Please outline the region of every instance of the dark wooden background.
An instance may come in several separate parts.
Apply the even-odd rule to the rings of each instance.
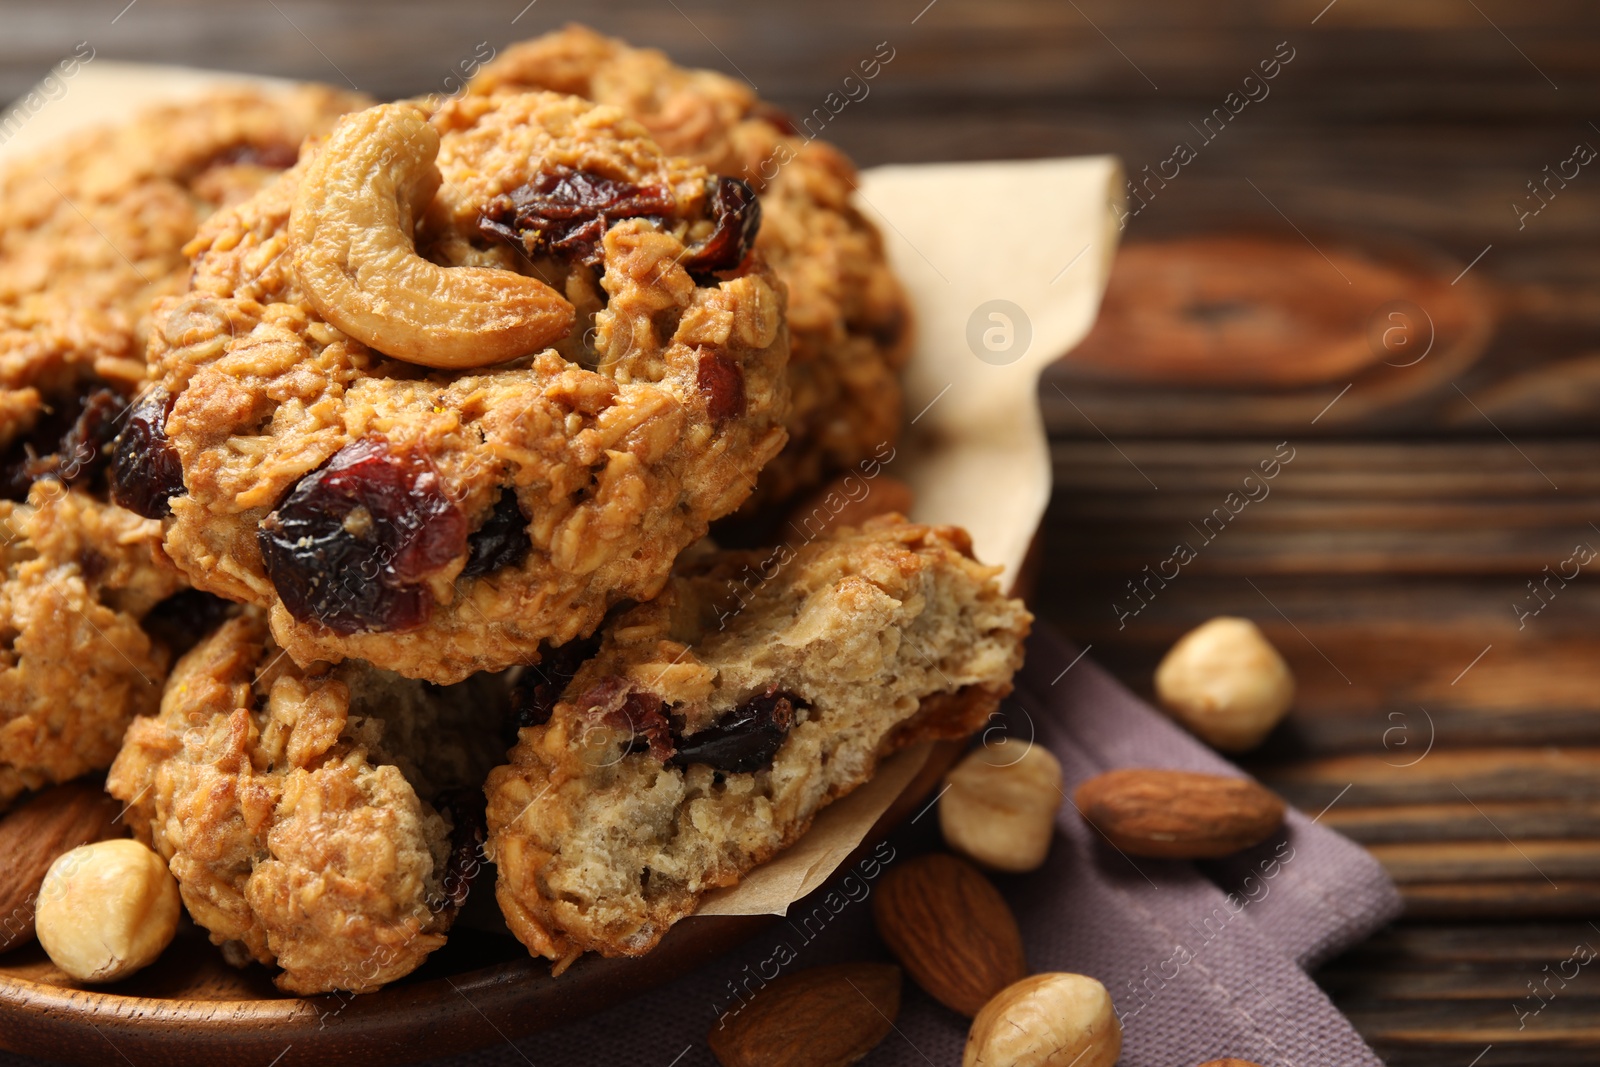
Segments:
[[[1077,0],[817,0],[751,3],[680,0],[343,3],[0,0],[0,101],[17,95],[82,40],[104,58],[176,63],[350,83],[381,97],[440,89],[456,61],[573,19],[665,48],[681,61],[743,75],[780,106],[808,112],[881,40],[897,51],[866,99],[840,114],[827,133],[863,164],[1115,152],[1135,171],[1157,161],[1282,41],[1296,50],[1268,99],[1252,105],[1131,223],[1128,241],[1238,226],[1422,243],[1472,271],[1500,323],[1484,354],[1404,424],[1302,426],[1239,438],[1226,423],[1172,425],[1138,418],[1138,397],[1084,394],[1075,408],[1053,387],[1041,391],[1055,447],[1056,479],[1038,609],[1142,692],[1160,652],[1187,627],[1220,612],[1255,617],[1294,664],[1302,689],[1294,716],[1247,764],[1302,808],[1370,845],[1404,887],[1407,917],[1318,976],[1386,1060],[1399,1064],[1574,1064],[1600,1061],[1600,977],[1565,963],[1579,946],[1600,944],[1600,712],[1600,588],[1587,569],[1520,626],[1513,606],[1585,541],[1600,549],[1600,259],[1600,174],[1586,170],[1521,230],[1510,204],[1578,142],[1600,143],[1600,10],[1578,0],[1222,0],[1218,2]],[[1122,628],[1111,605],[1132,579],[1287,438],[1297,451],[1267,500],[1251,507]],[[952,226],[1027,226],[1026,205],[951,204]]]

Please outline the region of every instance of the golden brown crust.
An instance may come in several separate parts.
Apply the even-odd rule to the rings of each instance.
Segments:
[[[184,587],[180,577],[159,552],[160,525],[47,479],[34,484],[27,504],[0,501],[0,522],[5,540],[0,603],[0,808],[21,792],[109,767],[132,716],[155,709],[169,662],[168,649],[145,633],[139,623],[157,602]]]
[[[755,256],[740,271],[698,281],[680,263],[705,211],[706,172],[662,154],[641,129],[618,111],[551,94],[502,94],[445,102],[434,115],[443,184],[418,228],[418,250],[448,265],[486,265],[541,274],[572,296],[580,324],[561,346],[480,373],[451,375],[395,363],[341,333],[313,311],[294,273],[287,222],[307,161],[248,203],[212,218],[197,239],[194,291],[157,309],[150,353],[161,384],[176,400],[165,427],[182,460],[187,494],[174,498],[166,549],[199,588],[270,608],[274,637],[301,663],[354,656],[407,675],[447,683],[534,659],[540,642],[560,643],[590,631],[617,600],[655,595],[679,551],[747,497],[759,469],[782,447],[787,399],[781,289]],[[344,446],[380,433],[395,450],[424,454],[471,530],[486,522],[502,491],[513,491],[533,548],[521,564],[462,579],[467,551],[425,576],[432,615],[415,629],[342,632],[291,614],[268,576],[258,542],[258,526],[291,490]],[[679,220],[628,219],[611,226],[602,240],[604,276],[542,256],[535,260],[471,239],[487,202],[560,165],[669,188],[679,207]],[[742,380],[743,404],[733,417],[715,411],[701,386],[702,362],[724,360]]]
[[[125,123],[82,131],[0,168],[0,446],[9,492],[28,491],[13,480],[25,438],[40,422],[105,385],[127,394],[145,374],[143,316],[157,296],[181,290],[189,270],[183,247],[209,212],[254,193],[293,161],[301,141],[365,99],[314,85],[279,93],[227,90],[144,112]],[[28,502],[0,502],[7,532],[0,599],[0,807],[21,791],[108,767],[134,714],[154,711],[170,661],[169,650],[140,627],[151,607],[186,584],[160,551],[160,525],[105,503],[98,475],[100,441],[89,441],[71,491],[49,477],[33,484]]]
[[[143,314],[157,297],[181,291],[189,269],[183,249],[207,214],[256,192],[291,161],[305,136],[326,130],[340,113],[365,105],[364,96],[307,85],[278,95],[246,90],[218,91],[192,101],[150,109],[128,122],[71,135],[0,170],[0,366],[0,388],[15,389],[36,386],[53,393],[92,375],[129,391],[145,376]]]
[[[513,932],[535,953],[566,963],[585,950],[624,956],[645,953],[713,887],[736,884],[744,872],[798,839],[819,809],[867,780],[886,753],[923,738],[960,736],[978,727],[1009,688],[1031,620],[1023,605],[1000,594],[993,569],[973,562],[964,532],[884,517],[786,552],[719,552],[688,559],[661,596],[622,615],[606,626],[598,653],[579,669],[545,724],[523,729],[508,762],[488,777],[490,851],[499,871],[497,896]],[[672,763],[674,751],[693,752],[695,735],[762,700],[790,700],[796,716],[792,727],[771,737],[777,746],[768,765],[741,772],[687,759]]]
[[[510,47],[471,82],[472,92],[485,93],[532,87],[574,94],[618,107],[643,124],[664,150],[700,163],[713,172],[741,177],[759,190],[765,219],[757,244],[789,291],[787,310],[791,335],[789,445],[762,473],[758,493],[744,508],[749,513],[761,502],[782,500],[852,467],[899,436],[902,414],[898,373],[910,355],[911,323],[908,301],[887,263],[877,228],[850,203],[857,179],[852,163],[831,145],[798,134],[744,84],[716,72],[678,68],[660,51],[633,48],[578,25]]]
[[[369,991],[408,973],[443,943],[454,912],[447,890],[450,823],[432,803],[442,789],[476,784],[496,755],[495,732],[476,720],[491,718],[495,684],[488,679],[443,691],[352,663],[303,671],[271,643],[263,616],[247,608],[184,657],[174,669],[157,716],[136,719],[108,778],[107,790],[129,804],[128,825],[168,860],[189,913],[236,964],[255,960],[280,966],[279,987],[304,994],[336,990]]]

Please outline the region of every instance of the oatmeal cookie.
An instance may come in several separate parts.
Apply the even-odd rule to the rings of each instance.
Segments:
[[[761,210],[744,185],[667,155],[621,111],[548,92],[446,100],[430,113],[413,104],[388,105],[349,117],[277,185],[207,223],[197,239],[193,291],[158,308],[150,353],[157,380],[126,432],[136,482],[163,455],[182,470],[146,513],[170,512],[165,548],[196,586],[269,609],[274,638],[301,664],[348,657],[442,684],[532,661],[541,642],[563,643],[593,630],[615,602],[654,596],[679,552],[747,498],[759,470],[782,448],[787,399],[781,286],[748,248]],[[540,336],[552,322],[561,334],[550,347],[502,360],[508,337]],[[466,338],[480,338],[494,363],[476,368]],[[326,308],[365,338],[333,325]],[[505,301],[460,293],[511,293]]]
[[[217,91],[195,100],[148,109],[129,121],[73,134],[0,169],[0,365],[0,390],[36,389],[51,399],[80,390],[85,379],[97,379],[126,394],[145,376],[143,315],[157,297],[183,291],[189,264],[182,250],[211,211],[246,198],[294,162],[303,138],[327,130],[341,113],[366,105],[365,97],[322,87],[303,86],[279,94],[241,89]]]
[[[136,718],[108,778],[107,790],[131,806],[126,820],[137,836],[167,859],[188,912],[236,966],[255,961],[282,968],[275,982],[290,992],[371,991],[410,972],[440,946],[476,872],[482,833],[480,783],[501,749],[498,731],[485,728],[486,710],[505,699],[496,679],[485,676],[456,687],[438,687],[351,662],[300,669],[272,643],[263,614],[246,607],[179,661],[162,696],[159,715]]]
[[[469,89],[485,95],[528,86],[574,94],[619,107],[643,124],[665,151],[689,158],[715,172],[740,176],[758,190],[765,218],[757,246],[789,289],[788,320],[791,335],[789,445],[761,474],[759,492],[745,508],[785,499],[859,463],[879,447],[897,440],[903,415],[898,373],[910,355],[911,321],[906,295],[886,262],[878,229],[851,204],[856,172],[844,154],[811,134],[809,118],[798,129],[778,111],[762,103],[747,85],[715,72],[677,68],[660,51],[636,49],[577,25],[561,31],[511,47],[477,74]]]
[[[712,888],[736,884],[746,871],[798,839],[821,808],[866,781],[887,753],[919,739],[964,736],[981,725],[1009,689],[1032,618],[1020,602],[1002,596],[991,569],[974,561],[965,531],[884,516],[793,549],[710,553],[686,559],[662,596],[607,623],[597,653],[565,677],[552,656],[519,704],[524,727],[508,761],[487,779],[489,854],[498,867],[497,898],[512,930],[532,952],[566,964],[589,949],[611,956],[644,954]]]
[[[183,247],[209,212],[251,195],[293,162],[303,137],[328,128],[341,112],[364,105],[362,97],[306,86],[283,93],[230,90],[144,112],[130,121],[73,135],[0,168],[0,472],[0,517],[6,527],[0,602],[0,807],[21,791],[107,767],[132,716],[154,710],[172,653],[187,639],[185,615],[209,610],[202,597],[174,597],[185,583],[159,550],[160,525],[106,503],[105,459],[133,386],[144,374],[142,318],[157,295],[181,291],[189,270]]]
[[[177,572],[159,556],[160,525],[50,479],[37,481],[25,503],[0,499],[0,561],[4,567],[0,588],[0,808],[20,793],[108,767],[134,714],[154,710],[170,660],[168,643],[151,637],[140,625],[155,607],[183,587]]]

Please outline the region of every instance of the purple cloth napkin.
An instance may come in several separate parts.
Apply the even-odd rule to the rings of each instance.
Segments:
[[[995,880],[1018,914],[1032,969],[1092,974],[1109,989],[1125,1030],[1121,1067],[1193,1067],[1209,1059],[1234,1056],[1270,1067],[1348,1067],[1381,1064],[1307,974],[1306,970],[1363,939],[1400,913],[1399,894],[1375,860],[1354,844],[1293,811],[1281,836],[1204,871],[1187,862],[1131,859],[1108,847],[1065,800],[1057,819],[1058,838],[1043,870]],[[431,1064],[435,1067],[518,1067],[523,1064],[714,1066],[705,1035],[734,999],[734,986],[766,961],[794,956],[784,971],[846,960],[888,959],[872,929],[869,901],[873,878],[899,859],[939,845],[936,816],[928,808],[874,852],[881,864],[840,874],[833,884],[852,901],[824,924],[803,924],[804,904],[728,956],[624,1005],[551,1031]],[[1241,773],[1133,695],[1074,648],[1041,627],[1030,640],[1027,665],[992,729],[1047,745],[1062,762],[1067,797],[1083,779],[1115,767],[1152,766],[1231,774]],[[968,1022],[930,999],[907,980],[896,1030],[862,1062],[880,1067],[960,1064]],[[0,1067],[24,1067],[32,1062],[0,1054]]]
[[[1293,811],[1281,836],[1203,872],[1190,862],[1128,859],[1107,845],[1065,801],[1057,819],[1059,837],[1043,870],[996,881],[1017,911],[1032,968],[1094,975],[1109,989],[1125,1030],[1121,1067],[1190,1067],[1231,1055],[1271,1067],[1349,1067],[1381,1063],[1308,975],[1306,970],[1360,941],[1399,914],[1401,899],[1377,861],[1350,841]],[[872,930],[865,893],[817,935],[782,921],[736,953],[624,1006],[509,1046],[436,1063],[434,1067],[508,1067],[522,1063],[713,1065],[705,1034],[732,999],[728,987],[786,944],[796,956],[790,968],[885,956]],[[1108,769],[1129,766],[1165,767],[1235,775],[1242,773],[1128,691],[1073,647],[1041,627],[1029,641],[1027,666],[994,729],[1045,744],[1062,761],[1068,797],[1082,780]],[[896,1031],[866,1058],[864,1065],[960,1064],[967,1023],[908,983]],[[898,859],[938,844],[936,818],[926,812],[883,847]]]

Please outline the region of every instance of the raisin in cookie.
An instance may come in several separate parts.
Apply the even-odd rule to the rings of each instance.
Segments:
[[[758,471],[783,447],[787,397],[781,287],[749,249],[761,210],[744,184],[667,155],[620,110],[539,92],[380,107],[350,116],[277,185],[207,223],[197,241],[193,290],[156,313],[150,353],[157,380],[129,429],[142,455],[180,473],[148,510],[171,513],[165,549],[198,587],[268,608],[275,639],[300,663],[358,657],[380,667],[445,684],[533,659],[540,642],[563,643],[593,630],[613,603],[655,595],[678,553],[750,494]]]
[[[495,678],[482,677],[457,687],[437,687],[354,663],[303,670],[273,645],[261,613],[243,608],[177,663],[155,716],[135,719],[108,779],[107,790],[131,806],[127,824],[169,862],[189,914],[237,966],[253,960],[282,968],[276,984],[290,992],[371,991],[412,971],[441,944],[476,870],[482,831],[478,787],[497,755],[499,731],[484,727],[485,709],[504,699]]]
[[[551,677],[522,704],[523,727],[509,760],[487,780],[489,853],[498,867],[497,897],[512,930],[532,952],[566,964],[586,950],[625,956],[645,953],[712,888],[735,884],[746,871],[799,838],[820,808],[864,783],[887,753],[922,738],[963,736],[981,725],[1010,686],[1032,618],[1020,602],[1004,597],[993,579],[998,570],[974,562],[965,532],[886,516],[793,549],[715,553],[686,560],[662,595],[608,623],[597,653],[567,678]]]
[[[155,297],[182,290],[189,268],[182,250],[209,212],[253,194],[294,161],[302,139],[330,127],[339,114],[365,104],[364,98],[316,86],[276,93],[230,90],[143,112],[127,122],[74,134],[0,168],[0,410],[0,515],[5,525],[0,607],[0,806],[19,792],[109,766],[129,719],[155,707],[173,650],[187,639],[185,615],[209,610],[204,598],[176,595],[184,583],[159,550],[161,526],[106,503],[105,460],[133,387],[144,375],[144,316]]]
[[[46,478],[34,485],[27,502],[0,501],[0,679],[0,808],[20,793],[108,767],[134,714],[154,710],[170,660],[169,644],[148,634],[140,624],[158,604],[183,587],[176,571],[159,556],[160,525]]]
[[[45,477],[72,484],[88,481],[100,467],[130,395],[145,376],[146,316],[155,299],[184,290],[190,268],[184,249],[203,220],[218,208],[246,199],[294,163],[302,140],[330,128],[340,114],[366,105],[365,97],[313,85],[268,94],[244,89],[217,91],[186,102],[151,108],[123,123],[83,130],[0,167],[0,378],[0,447],[9,450],[0,463],[0,496],[23,501],[32,482]]]
[[[660,51],[636,49],[577,25],[513,47],[485,67],[470,85],[473,92],[490,93],[531,86],[575,94],[620,108],[643,124],[665,151],[687,157],[716,172],[742,177],[760,193],[764,222],[756,245],[788,288],[787,314],[791,335],[789,445],[761,475],[759,493],[746,507],[787,498],[853,466],[899,436],[902,404],[898,373],[910,355],[910,310],[902,288],[888,266],[877,229],[850,203],[856,176],[851,162],[832,146],[814,138],[809,117],[800,129],[756,97],[748,85],[715,72],[677,68]]]

